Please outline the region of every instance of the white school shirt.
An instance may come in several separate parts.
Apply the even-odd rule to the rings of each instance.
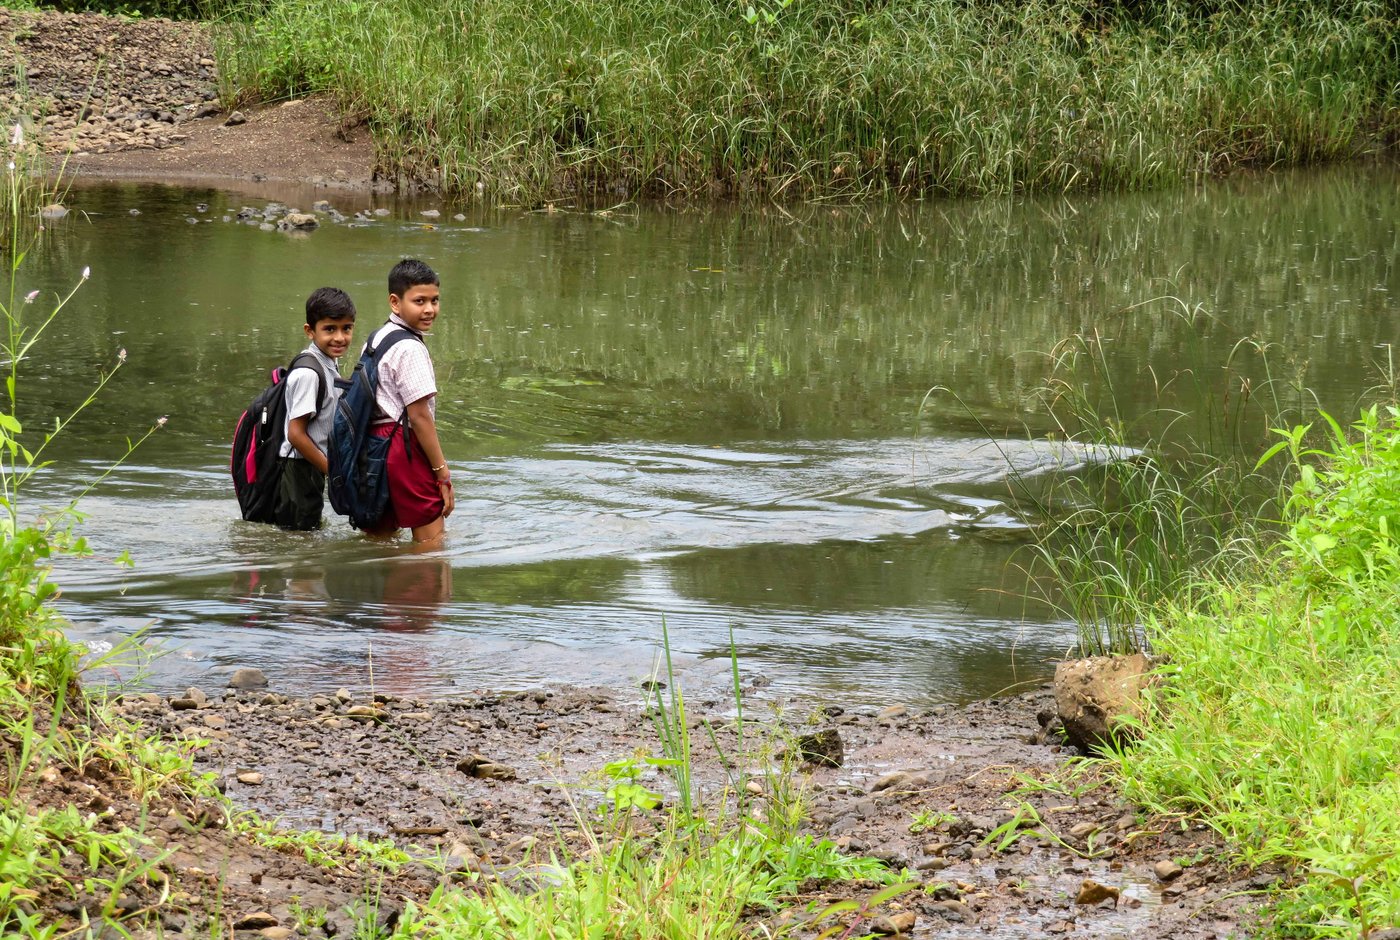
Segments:
[[[399,420],[408,405],[428,396],[430,412],[435,417],[435,397],[437,392],[434,369],[425,343],[409,339],[398,342],[380,357],[378,368],[379,383],[376,392],[376,404],[380,412],[371,423],[383,424]],[[376,330],[371,336],[367,345],[377,345],[383,336],[395,328],[407,329],[421,340],[422,334],[413,330],[397,315],[391,314],[388,323]]]
[[[323,453],[327,452],[329,434],[337,402],[342,392],[334,383],[339,374],[337,360],[331,359],[312,342],[306,351],[312,353],[323,374],[326,391],[324,408],[317,412],[317,383],[315,373],[305,367],[292,370],[286,378],[286,422],[283,429],[285,436],[291,419],[312,415],[307,428],[309,438]],[[279,456],[305,459],[288,440],[284,439],[279,449]]]

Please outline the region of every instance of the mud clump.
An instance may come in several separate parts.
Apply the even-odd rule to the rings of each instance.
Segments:
[[[1152,683],[1152,665],[1145,655],[1138,653],[1127,656],[1099,657],[1061,662],[1056,667],[1054,685],[1057,714],[1069,742],[1087,752],[1129,742],[1134,737],[1136,724],[1143,716],[1142,692]]]

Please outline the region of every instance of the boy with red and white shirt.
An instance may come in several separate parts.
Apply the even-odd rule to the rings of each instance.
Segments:
[[[440,288],[438,275],[425,262],[405,258],[392,269],[388,277],[390,319],[370,336],[368,345],[377,348],[383,336],[396,329],[406,329],[419,340],[397,342],[383,353],[378,365],[377,407],[371,433],[380,436],[409,435],[407,448],[395,440],[389,448],[387,467],[389,506],[375,535],[389,535],[401,528],[411,528],[414,543],[439,541],[444,533],[446,517],[453,513],[454,501],[450,472],[438,436],[435,421],[436,382],[432,362],[423,339],[440,313]],[[407,413],[407,423],[399,420]]]

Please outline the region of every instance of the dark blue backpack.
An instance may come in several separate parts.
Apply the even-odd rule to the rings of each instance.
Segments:
[[[311,352],[301,352],[285,367],[276,367],[271,372],[271,384],[256,396],[240,417],[235,429],[230,465],[230,470],[242,517],[246,521],[271,523],[275,521],[274,506],[282,469],[279,453],[281,445],[285,440],[286,412],[286,377],[296,368],[311,368],[317,376],[317,413],[324,407],[326,394],[325,375]]]
[[[336,383],[344,390],[336,409],[329,437],[327,491],[332,508],[338,513],[347,516],[352,526],[362,530],[374,530],[386,511],[389,499],[386,465],[391,437],[376,437],[371,434],[371,422],[377,411],[375,393],[379,384],[378,367],[381,356],[400,341],[412,338],[422,340],[407,329],[397,328],[382,337],[377,347],[366,346],[350,378]],[[407,446],[406,411],[395,420],[405,426],[400,435]]]

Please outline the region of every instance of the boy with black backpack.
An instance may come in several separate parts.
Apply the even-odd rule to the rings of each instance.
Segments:
[[[279,450],[282,472],[274,503],[274,522],[285,529],[313,530],[321,526],[326,476],[328,470],[326,452],[329,433],[340,391],[337,386],[339,358],[349,347],[357,314],[352,299],[339,288],[323,287],[312,292],[305,303],[306,319],[303,329],[311,344],[297,359],[305,367],[289,369],[286,380],[286,415],[283,441]]]
[[[332,506],[368,534],[388,536],[403,528],[411,529],[414,543],[428,543],[440,540],[454,503],[450,474],[435,425],[436,379],[423,337],[437,319],[440,306],[439,276],[425,262],[404,258],[388,274],[390,320],[371,334],[338,407],[331,434],[329,484]]]

